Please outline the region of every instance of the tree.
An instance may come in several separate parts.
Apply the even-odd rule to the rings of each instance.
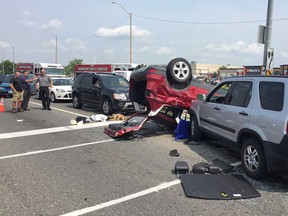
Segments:
[[[8,60],[3,61],[5,62],[2,61],[0,65],[0,74],[3,74],[8,75],[6,74],[11,74],[15,73],[16,65],[15,63]],[[4,63],[4,67],[3,66]],[[3,71],[4,68],[4,72]],[[14,72],[13,70],[14,68]]]
[[[66,77],[67,76],[75,75],[74,74],[74,68],[76,64],[83,64],[83,59],[73,59],[75,60],[71,60],[68,65],[64,67]]]
[[[217,71],[217,76],[220,76],[220,70],[223,69],[227,69],[227,66],[223,65],[220,67],[219,68]]]

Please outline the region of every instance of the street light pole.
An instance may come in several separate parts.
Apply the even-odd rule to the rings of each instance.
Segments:
[[[266,24],[264,38],[264,44],[265,42],[264,49],[263,62],[263,66],[265,70],[266,72],[268,68],[267,62],[268,52],[271,47],[271,42],[272,26],[272,22],[273,4],[273,0],[268,0],[267,16],[266,20]]]
[[[54,37],[55,37],[56,42],[55,46],[56,44],[55,51],[55,62],[57,65],[57,61],[58,57],[57,59],[58,50],[57,52],[58,44],[58,40],[57,36],[56,36],[52,33],[50,31],[46,30],[48,32]]]
[[[14,71],[15,69],[14,65],[15,67],[14,58],[14,46],[12,46],[12,53],[13,51],[12,56],[12,61],[13,69],[13,73],[16,72]]]
[[[2,52],[2,69],[3,75],[5,75],[4,68],[4,52]]]
[[[122,5],[116,2],[112,2],[113,4],[117,4],[118,5],[129,15],[130,19],[130,64],[132,64],[132,12],[128,12]]]

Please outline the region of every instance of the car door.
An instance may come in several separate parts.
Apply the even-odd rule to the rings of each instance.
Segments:
[[[80,83],[80,84],[78,88],[78,92],[82,103],[91,103],[91,95],[90,91],[92,84],[92,75],[88,74],[89,75],[84,76]]]
[[[214,112],[210,114],[211,120],[206,121],[212,131],[216,133],[221,136],[233,141],[237,141],[237,136],[241,128],[247,128],[249,123],[251,111],[251,105],[249,106],[251,98],[253,82],[252,80],[248,80],[244,81],[235,81],[231,83],[228,91],[225,97],[221,103],[211,104],[211,108],[213,108]],[[213,94],[210,99],[215,95],[216,96],[218,95]],[[210,102],[208,103],[213,103],[213,100]],[[218,91],[214,92],[217,93]]]
[[[223,129],[223,125],[224,125],[222,116],[222,112],[225,101],[231,90],[233,82],[231,81],[226,81],[228,82],[224,82],[216,87],[207,97],[205,101],[202,101],[199,105],[199,113],[200,123],[201,127],[202,127],[209,131],[217,134],[221,132]]]
[[[90,96],[90,100],[91,100],[90,102],[94,105],[95,105],[99,107],[101,103],[101,91],[102,87],[101,87],[102,85],[100,79],[97,77],[93,77],[92,80],[92,85],[90,89],[89,88]]]

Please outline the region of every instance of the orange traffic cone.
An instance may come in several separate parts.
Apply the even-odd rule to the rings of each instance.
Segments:
[[[0,103],[0,112],[4,112],[5,111],[4,102],[4,97],[2,97]]]

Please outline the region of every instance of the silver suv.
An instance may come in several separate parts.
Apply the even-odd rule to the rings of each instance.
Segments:
[[[207,95],[197,94],[197,100],[192,101],[190,109],[191,129],[191,140],[199,140],[202,133],[209,134],[231,149],[241,152],[241,160],[243,168],[247,175],[255,179],[262,179],[270,172],[287,170],[288,158],[288,77],[272,76],[244,76],[225,79],[220,83]]]

